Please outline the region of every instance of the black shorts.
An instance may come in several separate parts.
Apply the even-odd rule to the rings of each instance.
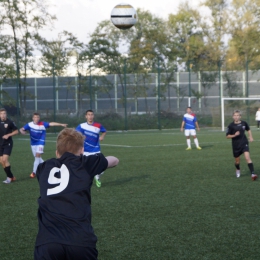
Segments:
[[[49,243],[39,246],[35,247],[34,256],[34,260],[54,260],[52,259],[59,260],[97,260],[98,254],[98,252],[96,248],[87,247],[75,246],[61,244],[55,243]]]
[[[233,154],[235,158],[237,158],[245,152],[249,152],[249,146],[248,145],[244,145],[244,146],[237,149],[234,149],[233,147]]]
[[[0,156],[3,156],[5,153],[5,155],[9,155],[10,157],[12,150],[13,146],[13,142],[10,142],[6,143],[0,146]]]

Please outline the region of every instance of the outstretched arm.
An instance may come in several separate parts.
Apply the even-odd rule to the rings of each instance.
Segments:
[[[64,124],[55,122],[50,122],[49,125],[52,126],[58,126],[67,127],[68,124]]]
[[[119,162],[119,159],[113,156],[106,156],[105,158],[107,159],[108,163],[108,167],[106,168],[111,168],[117,166]]]

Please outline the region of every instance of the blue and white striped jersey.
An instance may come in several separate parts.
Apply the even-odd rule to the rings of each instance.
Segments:
[[[46,133],[46,128],[49,128],[49,122],[45,122],[41,121],[36,124],[33,121],[28,123],[24,126],[23,127],[25,131],[29,131],[30,135],[31,143],[31,145],[45,145]]]
[[[94,153],[99,152],[100,152],[99,135],[101,131],[101,133],[106,132],[106,129],[99,123],[94,122],[93,124],[89,124],[86,122],[77,126],[76,129],[77,131],[82,133],[85,137],[84,146],[84,152]]]

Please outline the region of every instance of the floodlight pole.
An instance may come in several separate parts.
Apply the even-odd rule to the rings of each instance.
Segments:
[[[16,89],[17,93],[16,98],[17,98],[16,102],[17,118],[17,125],[19,129],[19,123],[20,119],[19,121],[20,115],[20,107],[19,96],[20,98],[19,92],[20,76],[20,70],[17,56],[16,59]]]
[[[160,109],[161,111],[160,104],[160,60],[158,56],[158,69],[157,67],[158,71],[158,129],[161,130],[160,114]]]
[[[222,80],[221,74],[222,60],[219,60],[218,62],[218,66],[219,80],[219,104],[221,107],[221,102],[222,92],[221,88]]]
[[[188,66],[189,80],[189,94],[188,103],[188,107],[192,106],[191,105],[191,67],[192,63],[191,65],[191,60],[188,60]]]
[[[126,94],[127,96],[126,85],[126,57],[124,60],[124,97],[125,113],[125,131],[129,130],[128,129],[127,120],[127,98]]]
[[[89,91],[90,95],[89,93],[90,97],[90,108],[92,111],[92,79],[91,68],[92,70],[91,65],[92,67],[91,61],[91,57],[90,59],[90,72],[89,87]]]
[[[246,98],[250,97],[249,96],[249,78],[248,71],[248,67],[250,60],[247,60],[246,63]],[[249,104],[248,100],[246,100],[247,112],[247,120],[249,123],[250,118],[249,120],[249,110],[248,106]]]
[[[250,61],[251,60],[247,60],[246,63],[246,96],[248,99],[249,95],[249,80],[248,69],[248,65]]]
[[[53,82],[53,116],[54,114],[53,119],[55,123],[56,121],[56,91],[55,87],[56,83],[55,76],[55,59],[57,58],[53,57],[52,62],[52,66]],[[54,126],[54,131],[56,134],[56,129]]]

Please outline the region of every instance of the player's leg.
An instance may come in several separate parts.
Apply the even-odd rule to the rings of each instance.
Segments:
[[[198,139],[196,135],[196,130],[191,130],[191,135],[192,135],[194,139],[194,143],[195,143],[197,149],[200,150],[202,149],[199,145]]]
[[[187,146],[186,150],[191,150],[191,146],[190,135],[190,130],[186,129],[185,128],[184,133],[186,137],[186,140]]]
[[[95,175],[96,186],[99,187],[101,187],[101,180],[100,179],[102,174],[103,176],[104,172],[103,172],[97,175]]]
[[[16,179],[13,175],[12,171],[11,170],[11,166],[9,161],[9,157],[11,154],[13,145],[12,143],[8,143],[10,144],[4,146],[3,151],[2,150],[3,154],[1,159],[1,163],[3,167],[5,172],[6,172],[7,178],[7,179],[3,182],[7,184],[13,182],[11,181],[15,181]]]
[[[44,148],[44,146],[42,145],[33,145],[35,146],[31,146],[33,155],[34,155],[34,157],[33,170],[31,174],[30,175],[31,178],[34,178],[36,175],[37,168],[40,163],[44,161],[42,160],[41,156],[43,152]]]
[[[257,179],[258,176],[254,173],[254,166],[252,160],[251,160],[249,151],[245,151],[244,154],[244,156],[248,164],[248,168],[249,168],[251,175],[251,177],[253,181]]]
[[[99,189],[101,186],[101,178],[100,180],[102,174],[103,176],[104,172],[103,172],[97,175],[95,175],[94,179],[95,178],[96,185]],[[101,153],[99,152],[101,151],[97,152],[95,153]]]
[[[102,186],[101,185],[100,176],[105,172],[100,173],[102,174],[97,175],[94,177],[96,185],[98,188]],[[99,152],[101,151],[93,153],[89,152],[86,152],[84,151],[83,155],[88,156],[93,155],[97,153],[101,153]]]
[[[239,157],[235,157],[235,161],[236,173],[236,177],[239,178],[240,176],[240,157],[238,156]]]

